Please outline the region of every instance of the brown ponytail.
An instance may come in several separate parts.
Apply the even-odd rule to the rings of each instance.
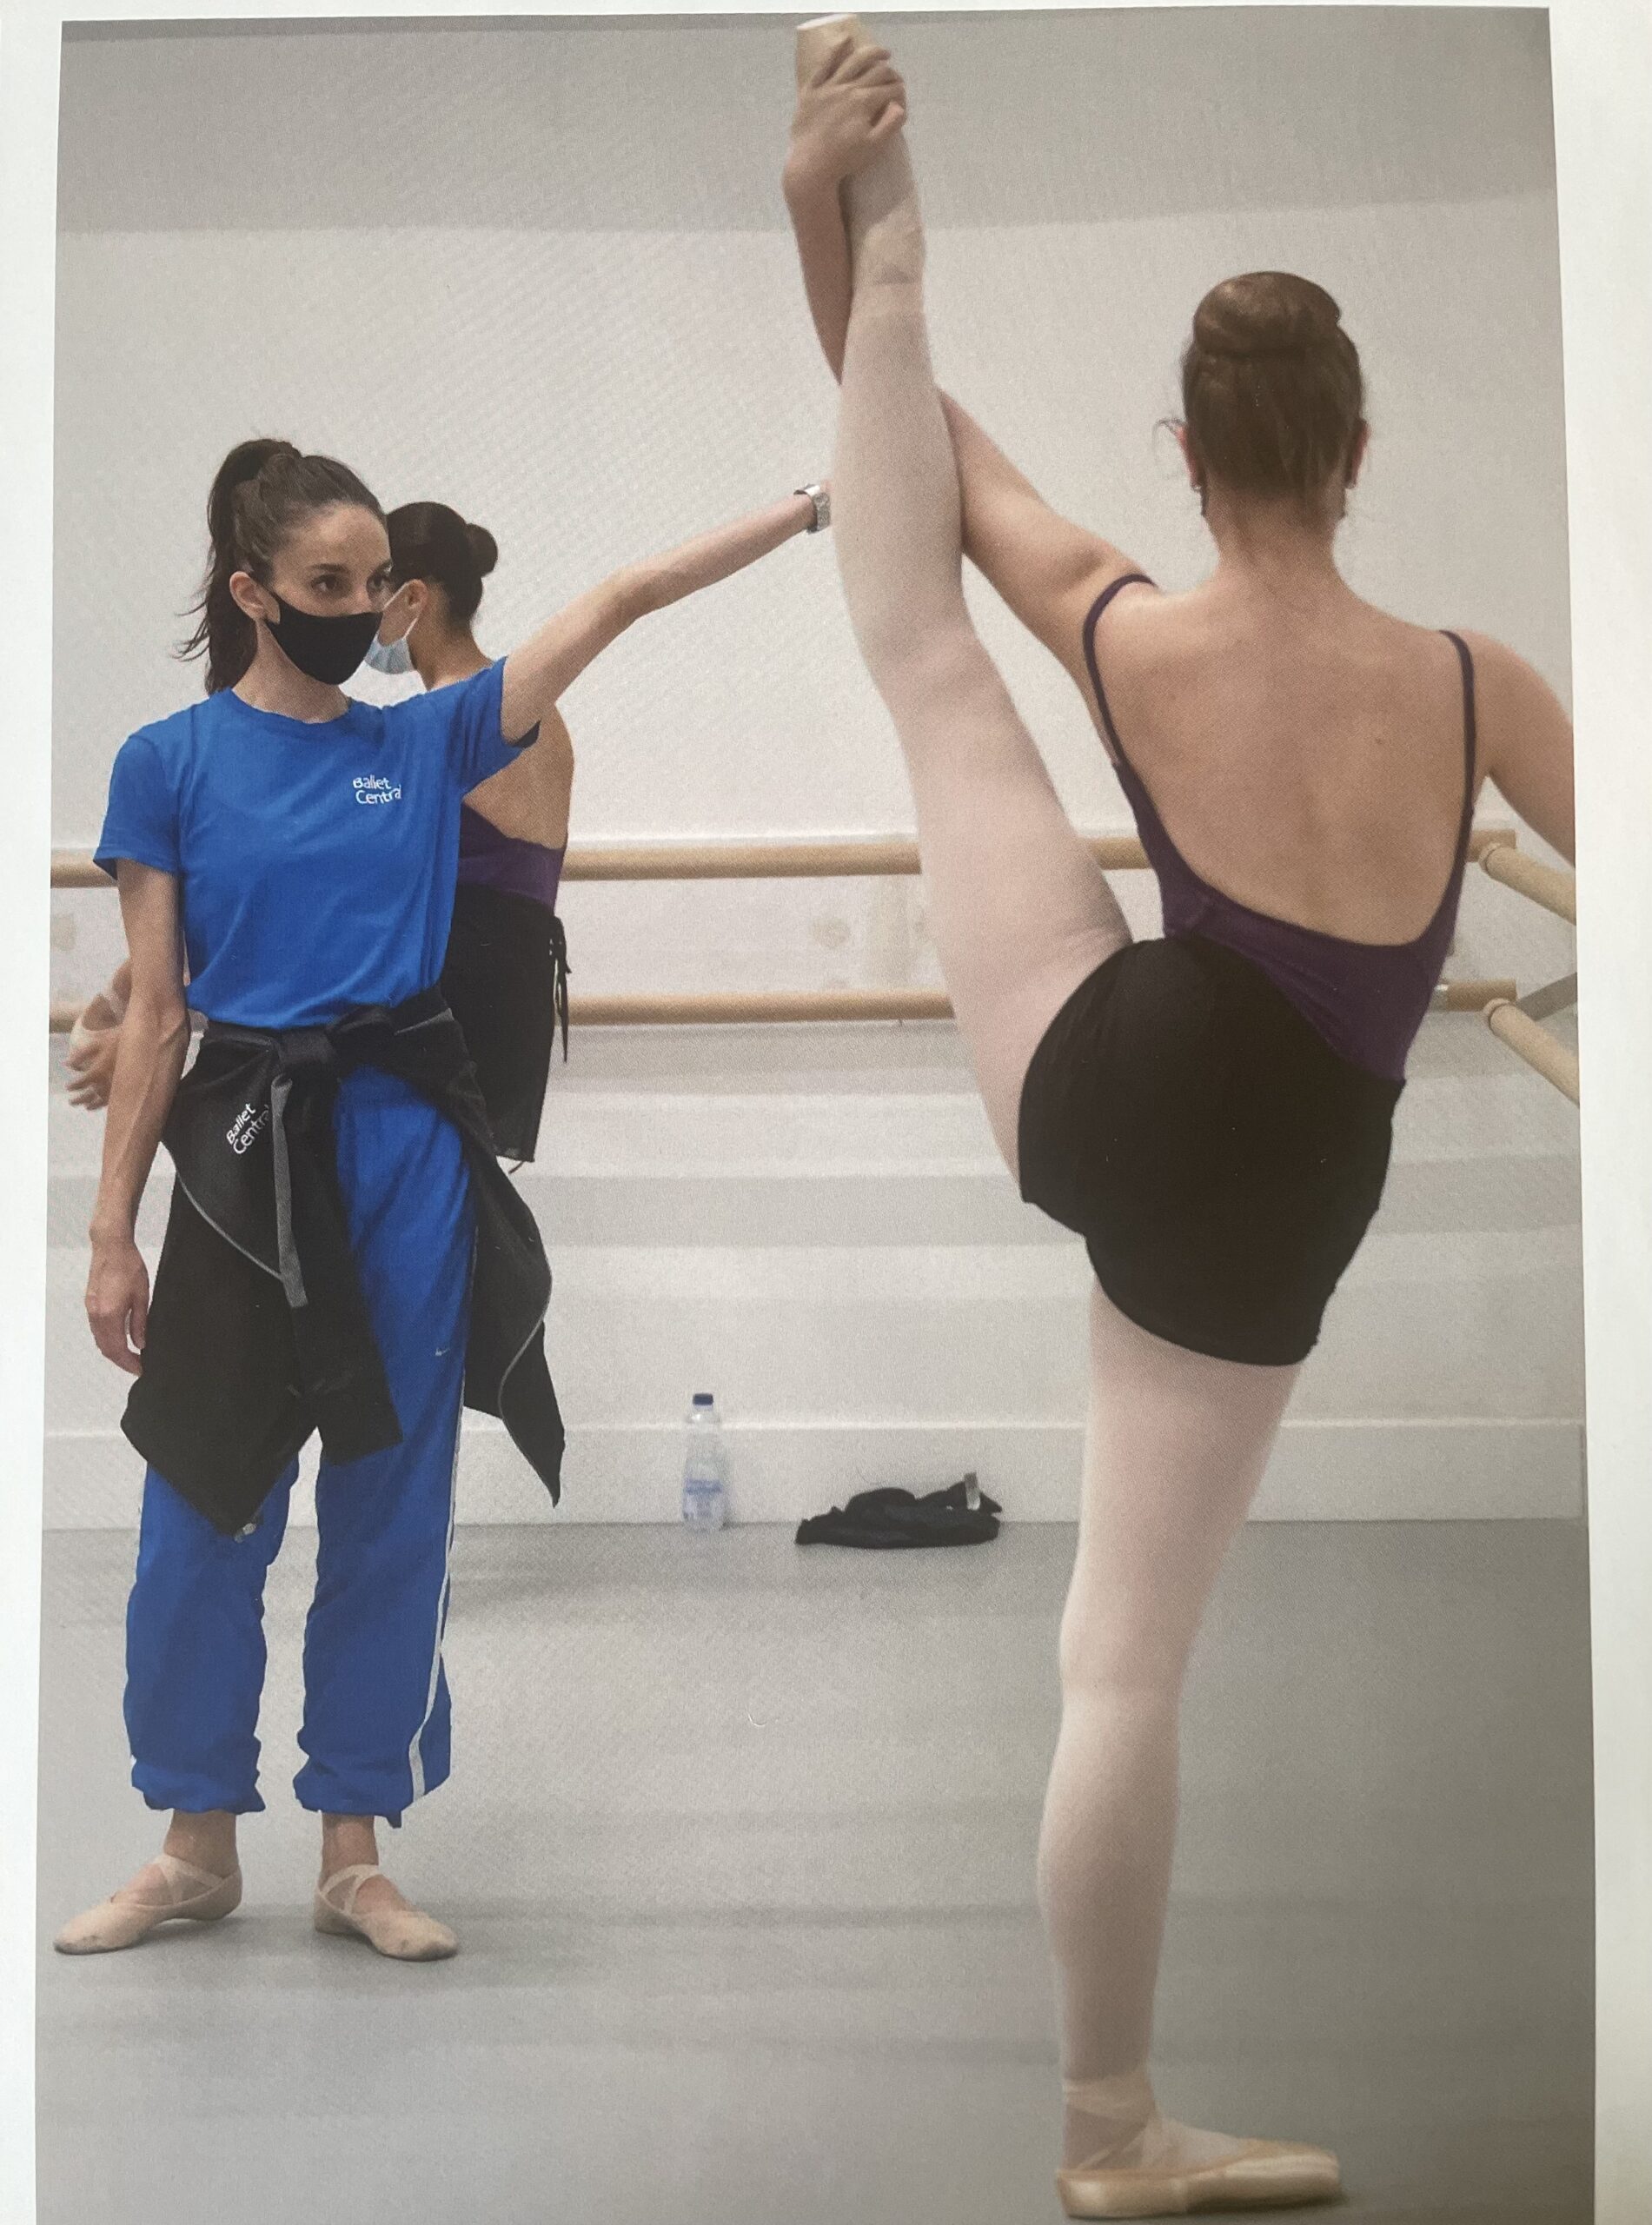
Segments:
[[[198,619],[194,632],[178,652],[182,658],[206,658],[206,691],[210,694],[232,687],[245,674],[255,651],[254,622],[237,606],[229,589],[230,578],[242,569],[264,582],[282,542],[306,515],[342,503],[366,508],[382,521],[382,508],[359,477],[342,463],[323,455],[305,455],[290,442],[256,438],[240,444],[228,455],[214,479],[207,506],[210,557],[202,591],[189,608]]]
[[[1211,289],[1198,306],[1182,365],[1184,415],[1190,456],[1202,494],[1209,483],[1253,499],[1296,501],[1308,510],[1318,508],[1329,490],[1345,488],[1352,472],[1356,444],[1363,423],[1364,389],[1357,349],[1342,327],[1337,303],[1322,287],[1290,273],[1257,272],[1230,278]]]

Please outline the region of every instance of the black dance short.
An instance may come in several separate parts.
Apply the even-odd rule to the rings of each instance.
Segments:
[[[1382,1196],[1390,1153],[1393,1112],[1403,1086],[1344,1060],[1252,962],[1198,936],[1131,943],[1111,955],[1079,985],[1053,1020],[1029,1063],[1018,1114],[1021,1196],[1082,1237],[1102,1290],[1123,1313],[1151,1333],[1191,1351],[1252,1365],[1291,1365],[1304,1359],[1318,1338],[1324,1308],[1363,1236]]]
[[[453,920],[441,984],[471,1053],[499,1156],[524,1163],[534,1159],[558,1020],[567,1052],[566,940],[562,923],[552,909],[533,899],[480,883],[461,882],[456,888]]]

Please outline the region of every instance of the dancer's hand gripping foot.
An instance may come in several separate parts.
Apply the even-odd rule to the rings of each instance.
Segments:
[[[857,17],[840,16],[819,18],[801,27],[797,36],[798,108],[794,115],[785,176],[788,200],[835,187],[845,219],[855,284],[918,284],[923,274],[923,235],[912,169],[902,135],[907,115],[906,89],[886,50],[870,42]]]
[[[797,36],[798,101],[786,165],[786,179],[792,185],[838,185],[863,169],[906,122],[906,88],[886,50],[868,41],[856,17],[836,15],[802,25]]]

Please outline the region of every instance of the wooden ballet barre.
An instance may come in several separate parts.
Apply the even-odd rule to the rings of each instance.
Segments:
[[[668,842],[641,844],[573,844],[568,847],[561,871],[561,881],[627,882],[720,880],[911,876],[919,872],[917,842],[901,838],[786,842]],[[52,888],[104,888],[114,885],[86,853],[59,851],[53,853]],[[1085,837],[1105,870],[1144,869],[1147,860],[1138,839],[1121,834]]]
[[[50,887],[54,889],[83,889],[112,888],[116,884],[94,864],[90,853],[54,850],[52,854]]]
[[[1580,1102],[1579,1058],[1547,1028],[1510,1002],[1497,1000],[1489,1006],[1485,1017],[1492,1033],[1530,1067],[1576,1105]]]
[[[1522,854],[1511,843],[1500,840],[1486,846],[1479,860],[1489,877],[1511,888],[1575,926],[1576,919],[1575,876]]]
[[[908,837],[768,842],[670,842],[611,845],[571,844],[561,873],[563,881],[632,881],[899,876],[915,875],[919,870],[918,844]],[[108,888],[114,885],[85,852],[59,850],[53,853],[51,885],[54,889]],[[1093,833],[1083,837],[1105,871],[1144,870],[1148,860],[1134,835]],[[1480,859],[1494,847],[1514,852],[1515,833],[1510,827],[1475,828],[1470,836],[1470,856]]]
[[[1470,979],[1441,982],[1431,995],[1430,1012],[1465,1012],[1483,1013],[1495,1004],[1512,1000],[1517,986],[1511,978]]]
[[[728,1026],[834,1022],[947,1020],[952,1017],[950,1001],[942,991],[902,989],[839,991],[631,993],[574,997],[569,1005],[572,1026]],[[1482,1012],[1495,1003],[1511,1002],[1517,986],[1512,979],[1445,981],[1435,990],[1430,1008],[1436,1012]],[[54,1034],[69,1033],[83,1006],[77,1002],[53,1006],[50,1023]]]
[[[614,882],[673,880],[911,876],[920,871],[917,841],[901,837],[865,840],[750,843],[722,842],[570,846],[563,868],[563,880]],[[1125,834],[1093,834],[1084,838],[1105,870],[1144,869],[1147,860],[1138,839]]]
[[[945,991],[901,989],[812,992],[752,992],[710,993],[617,994],[570,1000],[570,1024],[598,1026],[638,1025],[680,1026],[880,1021],[951,1020],[953,1010]],[[1516,985],[1511,979],[1442,982],[1430,1001],[1435,1012],[1482,1012],[1495,1001],[1512,998]]]
[[[861,990],[855,991],[628,994],[592,996],[570,1001],[570,1024],[602,1026],[728,1026],[861,1021],[945,1020],[952,1017],[952,1006],[944,991]]]

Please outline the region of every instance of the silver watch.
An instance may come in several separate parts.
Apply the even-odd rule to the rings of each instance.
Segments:
[[[829,525],[831,519],[830,496],[826,488],[819,482],[812,482],[794,490],[795,494],[810,499],[814,511],[813,522],[805,529],[811,533],[819,532]]]

